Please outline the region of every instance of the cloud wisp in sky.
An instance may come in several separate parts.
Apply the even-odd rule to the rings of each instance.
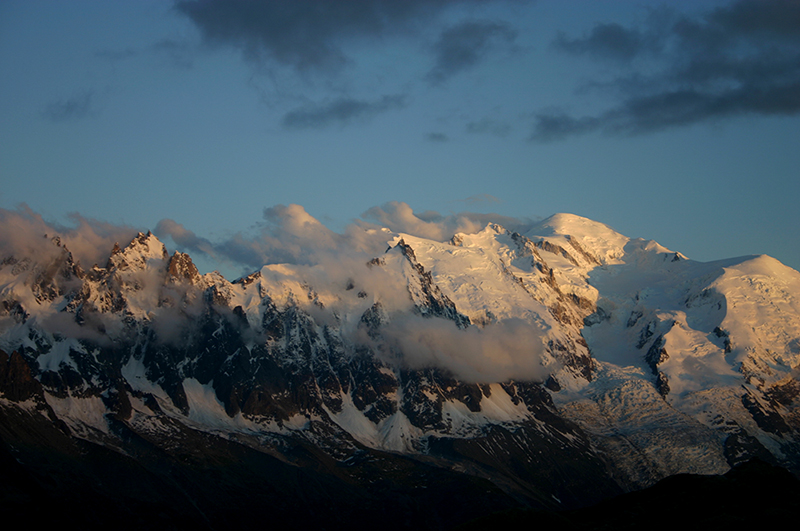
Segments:
[[[426,77],[431,84],[439,84],[462,71],[472,67],[479,63],[491,49],[500,45],[508,47],[512,46],[518,33],[507,24],[498,22],[470,20],[444,30],[433,47],[436,62],[434,67],[430,70]]]
[[[502,121],[500,121],[485,117],[481,120],[468,122],[465,127],[466,132],[474,134],[488,134],[500,137],[507,137],[512,129],[511,125]]]
[[[445,133],[437,132],[429,132],[425,137],[428,141],[436,143],[444,143],[449,141],[449,137]]]
[[[360,226],[370,223],[377,227],[385,227],[396,233],[406,233],[411,235],[438,241],[448,241],[455,233],[474,233],[484,229],[488,223],[497,223],[512,231],[526,232],[535,222],[528,218],[515,218],[493,213],[460,212],[444,215],[434,211],[416,212],[406,203],[393,201],[380,206],[376,206],[369,209],[361,215],[362,221]],[[480,202],[495,202],[499,200],[488,194],[481,194],[463,200],[473,206]]]
[[[94,93],[90,89],[73,95],[70,97],[51,102],[45,108],[42,113],[45,118],[53,122],[63,122],[82,119],[91,115],[93,111],[92,105]]]
[[[575,116],[562,112],[544,112],[536,114],[531,137],[535,141],[551,141],[597,131],[610,134],[633,135],[750,114],[763,115],[795,115],[800,113],[800,3],[786,0],[741,0],[728,6],[717,8],[695,18],[665,10],[655,10],[641,28],[627,28],[617,24],[599,24],[582,37],[572,38],[560,34],[553,43],[554,48],[568,54],[610,60],[619,68],[617,76],[609,82],[595,84],[595,88],[612,89],[617,95],[617,104],[593,116]],[[655,72],[649,73],[653,65],[659,66]]]
[[[282,124],[285,128],[292,129],[319,128],[334,124],[344,125],[356,120],[367,120],[378,114],[391,110],[403,108],[406,104],[406,97],[402,95],[386,95],[376,100],[368,101],[349,98],[340,98],[321,105],[313,105],[296,109],[285,114],[282,120]]]
[[[264,209],[263,220],[246,232],[239,232],[217,241],[204,238],[171,219],[162,219],[153,231],[160,238],[169,237],[180,250],[195,255],[203,255],[220,265],[232,265],[244,274],[248,274],[268,264],[286,264],[313,266],[327,261],[330,256],[342,256],[347,254],[366,255],[385,250],[386,235],[370,235],[355,225],[348,226],[343,234],[331,231],[299,205],[279,205]]]

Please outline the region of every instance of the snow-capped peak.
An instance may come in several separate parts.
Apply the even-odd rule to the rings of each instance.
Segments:
[[[574,261],[589,263],[594,262],[603,264],[616,263],[625,253],[625,246],[631,239],[615,231],[607,225],[576,215],[565,213],[558,213],[533,226],[525,235],[532,240],[545,240],[565,248],[575,250],[571,254]]]
[[[120,250],[116,245],[109,260],[108,269],[115,268],[119,270],[134,269],[144,269],[148,265],[154,262],[163,267],[169,257],[165,245],[154,235],[149,231],[146,234],[139,232],[135,238],[125,248]]]

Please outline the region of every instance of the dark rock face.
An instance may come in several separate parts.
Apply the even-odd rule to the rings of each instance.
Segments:
[[[716,327],[713,332],[716,337],[722,339],[723,343],[723,347],[726,354],[732,352],[733,348],[729,333],[723,330],[719,327]]]
[[[9,400],[15,402],[22,402],[36,397],[41,398],[42,394],[42,386],[40,382],[34,378],[28,365],[20,354],[15,351],[10,355],[0,349],[0,393]]]
[[[666,396],[670,392],[668,377],[663,372],[658,369],[658,365],[669,359],[669,355],[667,351],[664,347],[665,341],[661,335],[654,340],[645,357],[645,360],[653,373],[656,377],[656,388],[662,396]]]
[[[170,259],[168,266],[168,273],[178,281],[187,280],[190,282],[195,283],[199,278],[199,272],[188,255],[176,251]]]
[[[415,300],[417,312],[424,316],[445,318],[454,321],[459,328],[464,328],[470,324],[469,318],[459,312],[452,301],[434,284],[430,273],[426,271],[422,265],[417,262],[414,250],[401,239],[397,245],[403,255],[417,274],[422,295],[421,300]]]
[[[517,506],[516,502],[487,480],[463,475],[408,458],[351,446],[335,460],[310,442],[277,436],[271,441],[262,441],[260,450],[252,447],[252,442],[231,440],[176,424],[170,434],[173,444],[167,445],[151,434],[138,434],[123,422],[115,422],[115,432],[126,442],[125,453],[69,436],[40,414],[28,414],[18,408],[0,408],[0,511],[5,512],[37,514],[37,522],[48,525],[63,525],[64,520],[91,529],[110,528],[216,529],[233,527],[247,530],[263,526],[264,521],[289,528],[353,529],[367,527],[385,519],[386,529],[441,529],[493,511]]]
[[[769,400],[768,401],[758,400],[750,390],[746,388],[746,392],[742,396],[742,404],[750,413],[760,428],[765,431],[781,435],[787,434],[792,431],[781,414],[776,409],[780,406],[773,401]]]
[[[557,254],[561,255],[573,264],[577,265],[576,259],[564,248],[554,243],[550,242],[546,240],[542,240],[535,243],[536,247],[550,253]]]

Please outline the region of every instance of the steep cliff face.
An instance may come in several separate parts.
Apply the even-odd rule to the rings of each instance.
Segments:
[[[356,262],[341,281],[310,268],[277,263],[231,283],[215,273],[200,275],[188,254],[169,254],[153,234],[139,234],[128,246],[113,248],[106,266],[83,270],[57,240],[46,262],[5,256],[0,267],[0,407],[5,411],[40,411],[65,436],[149,462],[155,448],[170,453],[185,444],[200,456],[203,437],[219,438],[288,463],[358,465],[361,481],[382,468],[370,464],[386,452],[490,480],[508,494],[541,506],[574,506],[680,472],[716,473],[756,455],[800,471],[797,367],[800,361],[800,274],[767,257],[750,257],[710,263],[696,263],[651,241],[629,239],[601,224],[572,215],[556,215],[522,235],[492,224],[476,234],[457,234],[448,243],[389,233],[386,253]],[[316,457],[299,458],[299,446]]]

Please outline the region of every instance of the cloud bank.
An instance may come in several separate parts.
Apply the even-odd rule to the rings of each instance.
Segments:
[[[267,264],[290,264],[294,267],[263,269],[266,281],[307,285],[338,294],[351,293],[332,308],[312,306],[309,310],[318,323],[334,322],[334,311],[353,311],[357,316],[376,299],[392,316],[382,327],[380,342],[368,337],[360,327],[349,331],[357,341],[373,346],[387,362],[409,369],[440,368],[467,382],[493,382],[511,379],[542,380],[556,368],[546,351],[544,331],[534,324],[514,319],[491,323],[483,328],[473,327],[459,329],[452,321],[413,314],[405,277],[380,267],[364,267],[369,259],[383,255],[393,235],[387,229],[442,241],[450,238],[454,232],[472,232],[484,229],[486,219],[505,221],[508,226],[524,226],[528,221],[470,212],[447,215],[429,211],[416,214],[406,203],[392,202],[368,210],[364,217],[348,226],[342,233],[331,231],[298,205],[279,205],[265,209],[257,231],[249,235],[239,234],[217,242],[201,237],[174,220],[162,219],[154,231],[157,236],[171,239],[181,250],[239,264],[256,270]],[[107,259],[115,242],[126,245],[138,231],[73,214],[69,216],[73,227],[45,221],[42,216],[23,206],[16,211],[0,210],[0,261],[7,257],[29,257],[40,263],[63,251],[50,240],[57,235],[84,266]],[[135,303],[144,308],[152,307],[160,340],[181,343],[192,326],[190,317],[203,311],[201,306],[160,304],[163,299],[186,300],[186,286],[163,286],[161,277],[154,270],[136,273],[139,286]],[[56,313],[42,323],[47,329],[65,336],[103,342],[109,340],[105,332],[123,326],[114,316],[88,313],[82,325],[69,313]],[[362,291],[369,294],[369,299],[356,294]],[[494,199],[489,196],[479,196],[480,200]]]
[[[472,67],[479,63],[489,51],[500,46],[510,47],[516,38],[517,34],[508,24],[497,22],[469,20],[444,30],[440,35],[433,47],[435,58],[435,65],[426,76],[431,85],[441,83],[462,71]]]
[[[115,243],[128,244],[139,231],[133,227],[116,225],[80,215],[76,213],[69,214],[68,218],[72,226],[46,221],[42,216],[23,204],[16,210],[0,209],[0,259],[11,257],[18,259],[45,256],[56,256],[58,249],[51,240],[56,237],[72,253],[74,258],[85,268],[90,267],[94,264],[104,265]]]
[[[346,2],[333,2],[325,0],[296,0],[289,2],[278,0],[251,1],[247,0],[182,0],[175,3],[176,10],[190,19],[198,28],[207,44],[215,46],[231,46],[241,50],[246,60],[258,62],[271,62],[290,67],[299,72],[337,73],[351,60],[345,51],[346,45],[355,42],[377,42],[382,38],[415,33],[420,26],[429,23],[450,5],[457,3],[473,3],[465,1],[457,2],[445,0],[350,0]]]
[[[390,202],[380,206],[372,207],[362,214],[360,219],[347,226],[342,234],[331,231],[299,205],[279,205],[265,209],[263,219],[250,233],[239,232],[223,240],[214,242],[199,236],[176,221],[167,218],[160,221],[153,232],[160,238],[169,237],[184,252],[203,254],[216,261],[239,265],[250,270],[258,269],[267,264],[283,264],[316,265],[325,259],[347,254],[368,259],[383,253],[390,235],[381,229],[447,242],[457,232],[473,233],[480,231],[490,222],[498,223],[510,229],[523,232],[534,223],[529,218],[513,218],[501,215],[466,212],[446,215],[431,211],[416,213],[408,204],[401,202]]]
[[[531,218],[515,218],[492,213],[488,214],[469,212],[463,212],[446,215],[433,211],[417,213],[407,204],[402,202],[390,202],[380,206],[372,207],[362,214],[363,219],[381,227],[386,227],[394,232],[407,234],[439,241],[448,241],[455,233],[475,233],[485,228],[488,223],[497,223],[512,231],[525,232],[535,223]],[[479,202],[497,202],[496,198],[487,194],[469,197],[464,201],[473,205]]]
[[[526,321],[511,319],[492,324],[484,328],[471,327],[460,331],[452,321],[436,318],[425,318],[413,315],[407,315],[390,321],[382,330],[382,335],[386,338],[390,352],[384,353],[389,363],[399,364],[410,369],[440,368],[449,371],[462,381],[477,383],[489,383],[513,379],[527,381],[543,381],[557,368],[547,363],[543,332]]]

